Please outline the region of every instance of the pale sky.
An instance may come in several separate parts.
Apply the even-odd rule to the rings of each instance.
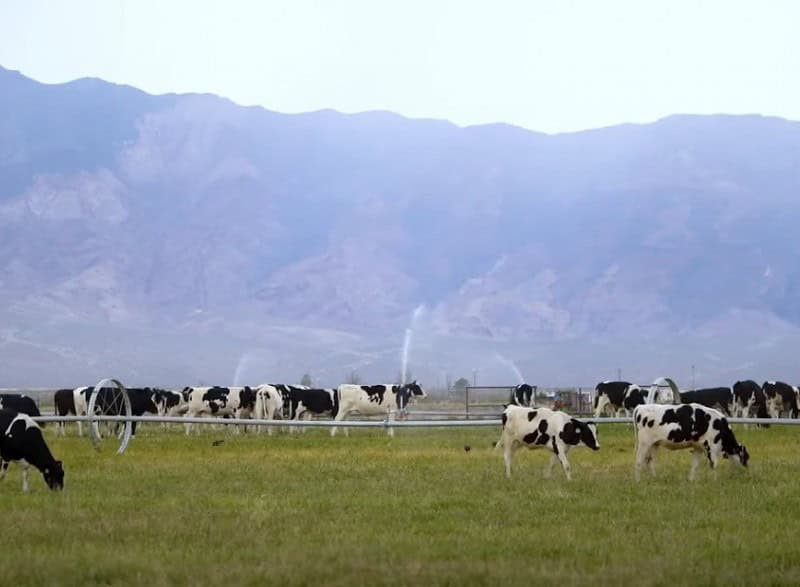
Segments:
[[[599,127],[625,122],[649,122],[673,113],[758,113],[800,120],[800,1],[743,0],[583,0],[456,1],[444,0],[287,0],[283,2],[232,0],[213,2],[173,0],[0,0],[0,64],[46,83],[91,76],[138,87],[150,92],[212,92],[246,105],[258,104],[280,112],[301,112],[329,108],[345,112],[389,110],[413,117],[448,119],[461,125],[501,121],[549,133]]]

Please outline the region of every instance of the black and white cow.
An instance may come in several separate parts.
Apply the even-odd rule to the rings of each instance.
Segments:
[[[620,413],[626,414],[638,405],[645,403],[648,392],[644,390],[637,385],[624,381],[605,381],[598,384],[595,389],[594,408],[594,418],[600,417],[609,406],[610,406],[616,416]]]
[[[733,412],[735,416],[742,417],[749,417],[768,418],[770,417],[767,407],[766,397],[761,387],[754,380],[746,380],[742,381],[737,381],[733,386],[734,405]]]
[[[634,410],[634,422],[637,443],[635,467],[635,476],[638,482],[642,468],[646,465],[655,476],[655,454],[658,446],[673,450],[692,448],[693,458],[688,480],[694,480],[701,457],[706,456],[712,469],[716,468],[721,458],[729,458],[746,467],[749,459],[746,448],[738,443],[725,417],[720,411],[695,403],[677,406],[650,404],[637,406]]]
[[[335,417],[338,412],[338,394],[336,389],[330,388],[302,388],[292,387],[284,397],[288,399],[290,419],[296,420],[309,419],[313,416],[326,416]]]
[[[797,418],[800,413],[799,404],[799,398],[800,392],[797,387],[778,381],[765,381],[762,387],[767,405],[767,410],[771,417],[778,418],[784,412],[788,414],[790,418]]]
[[[142,416],[147,413],[155,415],[159,415],[162,398],[162,394],[166,391],[156,388],[145,387],[145,388],[126,388],[131,405],[131,414],[134,416]],[[137,422],[133,420],[132,425],[132,436],[136,436]]]
[[[717,409],[727,416],[731,416],[734,407],[733,394],[730,387],[718,387],[714,388],[705,388],[683,392],[680,393],[681,400],[681,404],[697,403],[707,407]]]
[[[534,387],[525,383],[521,383],[514,387],[511,392],[510,399],[510,404],[520,406],[533,406]]]
[[[263,419],[276,420],[282,418],[284,399],[282,394],[274,385],[268,384],[263,384],[256,387],[255,392],[256,397],[253,417],[257,419]],[[266,428],[269,435],[273,435],[273,427],[270,426]],[[258,427],[257,431],[260,433],[263,427]]]
[[[371,385],[341,384],[337,390],[339,407],[335,417],[336,421],[344,420],[349,414],[356,413],[364,415],[387,415],[389,422],[394,421],[396,412],[403,414],[413,397],[425,398],[425,393],[420,385],[415,381],[402,385],[393,385],[389,384]],[[394,436],[394,429],[390,425],[388,432],[390,436]],[[336,433],[337,427],[333,427],[330,432],[333,437]],[[345,434],[350,433],[345,427]]]
[[[61,461],[56,460],[48,448],[39,425],[28,415],[8,409],[0,409],[0,480],[5,477],[10,462],[15,461],[22,466],[22,492],[29,492],[28,475],[28,470],[31,465],[41,471],[49,488],[55,490],[63,489],[64,472]]]
[[[21,394],[0,394],[0,409],[6,409],[13,410],[20,413],[28,415],[32,417],[37,417],[41,416],[40,412],[36,403],[31,397]]]
[[[74,399],[73,389],[60,389],[55,392],[54,397],[54,411],[56,416],[61,416],[76,415]],[[65,435],[66,426],[64,422],[59,422],[57,429],[58,433],[63,436]]]
[[[190,387],[184,388],[183,393],[186,398],[188,407],[185,413],[185,417],[202,417],[206,416],[219,417],[250,418],[255,408],[256,395],[254,390],[248,386],[240,387]],[[193,427],[190,422],[186,427],[186,433],[190,434]]]
[[[160,389],[158,399],[158,414],[162,416],[170,416],[174,417],[183,415],[188,409],[188,394],[184,395],[184,393],[172,390],[164,389]]]
[[[542,448],[552,451],[553,455],[545,469],[544,476],[549,479],[555,462],[560,461],[567,479],[571,480],[571,468],[566,456],[571,448],[583,445],[596,451],[600,448],[595,424],[576,419],[561,411],[554,411],[547,408],[533,408],[509,405],[502,415],[503,428],[502,435],[496,446],[503,447],[506,476],[511,477],[513,455],[519,448],[538,449]]]

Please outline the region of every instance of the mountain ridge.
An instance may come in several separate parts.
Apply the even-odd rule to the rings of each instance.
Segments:
[[[736,324],[757,341],[793,338],[800,329],[800,273],[794,262],[800,249],[791,232],[800,209],[800,122],[756,115],[673,115],[651,124],[633,124],[551,135],[501,123],[463,127],[445,121],[407,118],[390,112],[282,114],[207,94],[152,94],[95,79],[49,85],[0,69],[0,281],[6,371],[21,378],[18,341],[99,356],[93,342],[69,340],[70,329],[207,333],[212,323],[242,348],[262,348],[257,329],[293,328],[308,340],[293,341],[294,369],[307,371],[315,354],[330,352],[314,338],[346,340],[360,369],[383,373],[396,371],[390,351],[416,308],[425,307],[417,338],[431,360],[463,369],[485,360],[474,347],[498,348],[537,373],[556,372],[527,355],[537,345],[573,344],[575,356],[594,341],[697,339],[721,355],[736,354],[726,324]],[[139,373],[160,371],[160,356],[121,346],[116,364],[131,362]],[[658,359],[620,350],[618,362],[658,366]],[[203,368],[226,371],[210,357]],[[290,370],[288,358],[274,363]],[[422,372],[440,369],[418,364]]]

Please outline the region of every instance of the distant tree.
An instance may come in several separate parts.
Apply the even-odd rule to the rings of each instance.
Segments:
[[[359,374],[354,370],[352,370],[346,379],[346,383],[351,384],[357,385],[361,384],[361,378]]]
[[[313,384],[311,376],[307,373],[305,373],[302,377],[300,383],[300,384],[304,386],[311,387],[313,386]]]
[[[454,385],[453,383],[453,388],[458,391],[464,391],[465,389],[469,384],[469,380],[463,377],[455,381]]]

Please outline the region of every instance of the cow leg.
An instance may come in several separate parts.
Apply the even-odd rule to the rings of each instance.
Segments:
[[[504,460],[505,466],[506,476],[509,480],[511,478],[513,455],[519,447],[517,442],[509,439],[504,439]]]
[[[28,478],[28,474],[29,466],[27,462],[21,460],[22,476],[22,491],[25,493],[29,492],[30,490]]]
[[[652,457],[650,454],[652,447],[646,445],[642,443],[637,444],[635,463],[635,477],[636,481],[640,481],[641,470],[645,465],[649,465],[652,474],[654,475],[655,473],[654,465],[652,463]]]
[[[559,459],[557,455],[554,453],[552,453],[548,463],[545,467],[543,477],[546,479],[550,479],[552,476],[552,471],[553,467]]]
[[[301,418],[305,421],[311,421],[313,418],[313,414],[309,411],[305,411],[303,414],[303,418]],[[305,426],[301,428],[301,433],[305,434],[308,428],[308,427]]]
[[[395,434],[394,426],[393,426],[395,419],[395,413],[391,408],[387,415],[388,435],[393,438]]]
[[[703,456],[705,451],[700,448],[694,448],[692,451],[692,462],[688,479],[690,481],[694,481],[696,477],[696,471]]]
[[[599,418],[603,413],[605,409],[608,404],[607,396],[603,395],[598,398],[598,402],[594,412],[594,418]]]
[[[348,412],[346,412],[340,407],[339,411],[334,419],[336,421],[340,421],[344,420]],[[337,427],[335,426],[331,428],[331,436],[334,437],[337,431]],[[345,426],[345,435],[349,437],[349,428]]]
[[[11,461],[5,461],[1,459],[0,460],[0,481],[4,478],[7,472],[10,462]]]
[[[560,461],[567,480],[570,481],[571,479],[571,467],[569,461],[568,463],[567,454],[568,448],[564,444],[556,442],[558,443],[554,443],[554,447],[557,452],[557,456]]]

